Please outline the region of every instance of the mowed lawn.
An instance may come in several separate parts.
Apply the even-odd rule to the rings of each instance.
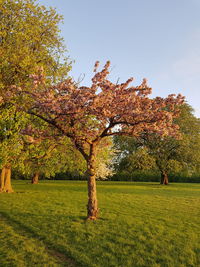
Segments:
[[[186,266],[200,266],[200,184],[171,184],[167,186],[162,186],[156,183],[98,182],[97,188],[100,212],[100,218],[96,221],[85,221],[86,216],[87,188],[86,182],[80,181],[42,181],[37,185],[32,185],[27,181],[13,181],[14,194],[0,194],[0,266],[29,266],[99,266],[127,267],[148,266],[152,267],[165,266],[181,267]]]

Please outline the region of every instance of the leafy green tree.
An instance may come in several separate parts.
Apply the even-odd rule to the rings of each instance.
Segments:
[[[155,167],[155,160],[150,154],[149,156],[148,149],[145,147],[141,147],[131,153],[128,154],[120,160],[116,167],[119,171],[121,170],[125,170],[128,172],[126,173],[131,173],[135,171],[136,170],[148,170]]]
[[[34,184],[38,183],[39,176],[43,176],[48,177],[55,176],[56,173],[68,171],[74,171],[75,169],[80,172],[85,170],[84,162],[80,154],[75,151],[72,145],[68,139],[64,138],[57,140],[51,139],[47,139],[47,138],[43,140],[39,139],[35,139],[31,136],[25,136],[26,141],[24,141],[24,158],[23,165],[20,169],[23,174],[32,176],[32,183]]]
[[[68,65],[64,56],[65,48],[63,44],[63,41],[59,34],[59,24],[62,20],[61,16],[57,14],[56,10],[52,8],[47,8],[36,3],[36,0],[21,0],[17,1],[9,0],[1,0],[0,5],[0,87],[1,91],[5,92],[5,89],[12,85],[24,85],[25,81],[28,82],[30,73],[35,73],[38,66],[42,66],[47,76],[51,77],[55,79],[64,75],[66,75],[70,65]],[[64,60],[60,64],[60,57]]]
[[[157,134],[143,133],[139,138],[135,139],[119,138],[115,140],[116,146],[122,150],[121,158],[119,166],[119,169],[124,167],[122,162],[126,162],[133,169],[140,163],[140,159],[137,159],[136,155],[141,148],[146,150],[146,154],[144,158],[143,156],[144,162],[144,166],[141,165],[142,168],[154,168],[155,165],[161,174],[161,184],[169,184],[168,173],[177,173],[183,170],[186,170],[190,173],[194,172],[200,164],[200,120],[193,115],[193,111],[192,107],[187,104],[183,104],[180,109],[180,113],[179,117],[175,119],[175,122],[180,128],[181,135],[179,139],[167,136],[166,137],[162,137]],[[151,166],[145,163],[147,155],[154,159],[154,162],[156,164]],[[134,161],[130,161],[133,156]]]
[[[62,20],[62,16],[58,15],[55,9],[46,7],[38,4],[35,0],[1,0],[0,3],[0,98],[1,120],[1,134],[0,153],[2,173],[0,182],[2,190],[7,192],[13,190],[5,185],[5,173],[8,173],[8,181],[10,178],[10,169],[13,162],[13,158],[17,158],[22,141],[19,140],[20,136],[19,134],[25,122],[29,117],[13,107],[17,104],[19,107],[22,103],[20,97],[16,95],[16,88],[20,89],[20,87],[29,84],[29,76],[37,71],[38,68],[42,67],[47,75],[49,81],[55,82],[59,77],[59,80],[65,77],[70,69],[71,65],[64,56],[66,51],[63,44],[63,40],[60,36],[59,24]],[[13,96],[11,101],[10,99],[11,94]],[[25,99],[22,100],[24,105]],[[9,172],[7,169],[9,165]]]
[[[11,175],[11,166],[15,167],[16,165],[20,165],[20,159],[21,151],[23,147],[23,142],[19,134],[20,128],[25,127],[26,119],[27,115],[22,116],[21,112],[17,112],[14,106],[8,107],[10,108],[5,108],[1,106],[0,109],[0,169],[2,169],[0,180],[0,192],[13,192],[10,179]]]
[[[195,169],[200,163],[200,120],[193,115],[193,110],[191,106],[186,104],[181,107],[180,112],[181,110],[180,116],[176,119],[176,123],[179,125],[182,136],[178,140],[171,137],[160,138],[158,135],[144,135],[143,139],[145,144],[149,149],[149,154],[155,158],[156,164],[161,174],[161,184],[169,184],[168,174],[171,172],[175,173],[179,172],[184,169],[186,169],[190,172],[195,170]]]

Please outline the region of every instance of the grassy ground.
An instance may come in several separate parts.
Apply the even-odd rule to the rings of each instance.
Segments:
[[[127,267],[148,266],[153,267],[164,266],[169,267],[200,266],[200,184],[172,184],[168,186],[161,186],[155,183],[102,182],[98,182],[98,195],[100,211],[100,219],[94,222],[85,222],[86,213],[87,191],[86,183],[78,181],[44,181],[37,185],[32,185],[25,181],[16,181],[12,183],[16,193],[11,194],[0,194],[0,266],[18,266],[60,266]]]

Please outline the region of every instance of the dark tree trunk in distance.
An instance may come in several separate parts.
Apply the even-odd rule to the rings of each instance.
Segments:
[[[14,192],[11,185],[11,165],[9,164],[7,165],[5,165],[2,169],[0,179],[0,192],[3,192],[10,193]]]
[[[40,173],[36,172],[33,177],[31,183],[34,184],[38,184],[39,180],[39,174]]]
[[[168,185],[169,182],[167,172],[163,171],[161,173],[161,182],[159,183],[166,185]]]

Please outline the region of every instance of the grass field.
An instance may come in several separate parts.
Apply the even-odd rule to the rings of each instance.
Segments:
[[[169,267],[200,266],[200,184],[171,184],[167,186],[161,186],[155,183],[103,182],[98,182],[98,194],[100,213],[100,218],[95,222],[85,222],[86,213],[87,191],[86,183],[78,181],[43,181],[36,185],[32,185],[25,181],[16,181],[12,183],[16,193],[11,194],[0,194],[0,266],[18,266],[70,266],[127,267],[148,266],[153,267],[164,266]]]

